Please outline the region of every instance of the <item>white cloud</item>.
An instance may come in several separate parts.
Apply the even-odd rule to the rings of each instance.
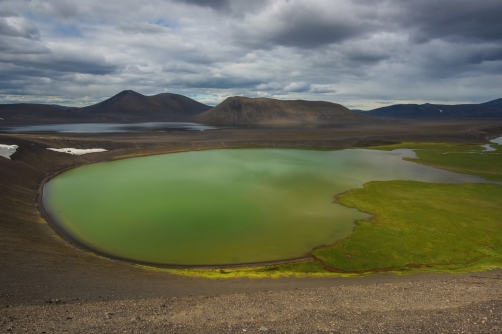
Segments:
[[[41,102],[57,100],[67,104],[82,105],[100,101],[124,89],[133,89],[147,95],[168,91],[193,96],[201,102],[214,104],[231,95],[262,96],[289,99],[327,100],[365,109],[382,101],[436,100],[447,101],[482,101],[498,98],[502,75],[502,27],[499,18],[502,13],[502,2],[493,0],[481,0],[475,3],[465,0],[444,0],[445,4],[421,0],[406,2],[395,0],[271,0],[249,1],[161,0],[85,1],[63,0],[2,0],[0,4],[0,68],[0,102],[27,101]]]
[[[284,90],[284,91],[289,92],[305,92],[310,90],[311,85],[305,82],[293,82],[285,87]]]

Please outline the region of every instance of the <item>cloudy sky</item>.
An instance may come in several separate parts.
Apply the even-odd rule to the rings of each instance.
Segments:
[[[125,89],[132,89],[146,95],[169,92],[187,95],[201,102],[214,105],[229,96],[239,95],[285,99],[325,100],[341,103],[350,108],[369,109],[394,103],[411,102],[442,102],[447,103],[482,102],[502,97],[502,0],[492,0],[195,0],[0,0],[0,103],[37,102],[80,106],[98,102]]]

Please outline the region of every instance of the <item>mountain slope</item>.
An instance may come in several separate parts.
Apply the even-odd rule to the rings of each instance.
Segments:
[[[221,124],[245,123],[327,123],[366,120],[370,119],[369,117],[353,112],[341,105],[333,103],[320,101],[290,100],[286,101],[264,98],[229,97],[217,106],[195,117],[196,121],[204,123]]]
[[[69,107],[56,106],[41,104],[26,104],[0,104],[0,125],[23,124],[57,123],[70,123],[82,121],[83,117],[72,112],[73,108]]]
[[[498,118],[502,118],[502,99],[499,99],[485,103],[477,104],[445,105],[433,104],[426,103],[421,105],[415,104],[402,104],[379,108],[368,111],[368,115],[376,117],[416,118]]]
[[[501,98],[491,101],[483,103],[482,104],[482,105],[495,106],[502,106],[502,98]]]
[[[117,120],[136,121],[145,121],[149,120],[162,121],[186,120],[211,108],[208,106],[181,95],[168,93],[164,93],[151,96],[146,96],[130,90],[126,90],[104,101],[91,106],[78,109],[76,112],[83,115],[87,115],[98,116]]]

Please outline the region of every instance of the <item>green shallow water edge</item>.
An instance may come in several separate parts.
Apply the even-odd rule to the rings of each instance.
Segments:
[[[273,261],[304,256],[317,246],[331,244],[350,235],[354,226],[353,221],[368,216],[360,211],[332,203],[334,195],[359,186],[372,179],[385,180],[404,178],[433,182],[480,182],[479,178],[451,173],[403,161],[402,156],[413,155],[408,151],[385,152],[369,150],[318,151],[287,149],[234,149],[181,153],[123,160],[82,167],[64,173],[47,183],[44,189],[44,206],[56,223],[81,244],[105,254],[142,263],[185,265],[210,265]]]
[[[331,246],[318,248],[313,253],[329,265],[319,260],[295,264],[287,264],[257,268],[217,270],[170,270],[175,274],[210,278],[306,276],[314,277],[325,276],[347,277],[363,276],[377,272],[385,272],[401,275],[417,273],[460,273],[479,272],[502,268],[502,251],[501,247],[502,225],[500,215],[502,187],[497,185],[472,184],[460,185],[426,184],[409,181],[368,182],[363,189],[354,189],[336,198],[341,203],[373,214],[371,219],[358,222],[353,234]],[[413,142],[376,148],[386,150],[393,150],[405,147],[415,149],[419,158],[419,163],[453,169],[469,165],[471,174],[496,175],[502,171],[502,145],[492,145],[496,150],[488,153],[478,144],[414,143]],[[444,159],[451,153],[458,155],[453,159]],[[326,269],[335,269],[335,273]]]

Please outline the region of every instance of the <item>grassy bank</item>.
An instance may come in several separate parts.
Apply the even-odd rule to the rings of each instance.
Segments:
[[[405,160],[436,167],[447,169],[454,172],[476,175],[492,180],[502,181],[502,145],[492,144],[491,146],[497,150],[493,151],[485,151],[481,145],[473,144],[457,144],[435,143],[401,143],[399,144],[386,146],[374,147],[372,149],[392,150],[402,148],[414,149],[418,159],[406,158]]]
[[[176,273],[217,278],[226,277],[274,277],[291,275],[300,276],[352,276],[384,271],[403,273],[423,270],[457,272],[486,270],[502,266],[502,186],[486,184],[467,184],[463,185],[435,184],[411,181],[368,182],[363,189],[354,189],[338,196],[336,202],[372,214],[371,221],[357,221],[353,234],[333,245],[319,248],[313,251],[316,261],[257,268],[214,270],[172,270]],[[404,143],[376,148],[388,150],[407,148],[414,149],[418,158],[408,160],[461,173],[477,175],[492,180],[502,180],[502,146],[493,144],[496,151],[487,152],[479,145],[432,143]]]
[[[481,265],[490,267],[502,265],[502,187],[498,185],[476,184],[462,185],[436,184],[408,181],[390,181],[388,182],[371,182],[366,184],[363,189],[354,189],[339,196],[337,202],[375,215],[371,221],[358,221],[353,234],[331,246],[315,250],[314,255],[329,266],[348,272],[366,272],[386,270],[405,270],[424,267],[441,270],[474,267]]]

